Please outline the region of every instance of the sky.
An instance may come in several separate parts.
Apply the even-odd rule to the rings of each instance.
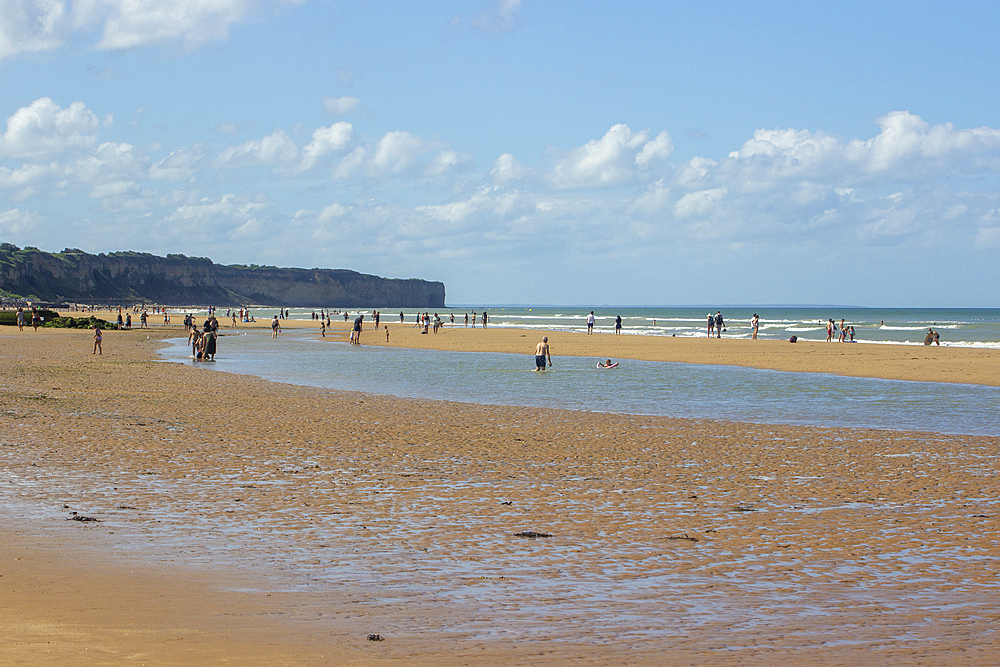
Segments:
[[[880,307],[1000,307],[1000,47],[998,2],[544,2],[540,0],[440,0],[436,2],[295,0],[0,0],[0,241],[55,251],[180,253],[225,263],[349,269],[383,276],[443,281],[449,304],[601,305],[832,304]]]

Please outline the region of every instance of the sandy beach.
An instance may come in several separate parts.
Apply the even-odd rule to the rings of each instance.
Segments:
[[[999,649],[997,456],[1000,438],[864,430],[787,427],[422,401],[307,388],[155,361],[157,341],[178,329],[106,333],[103,356],[92,355],[90,331],[0,329],[5,371],[0,386],[5,423],[0,442],[4,507],[0,652],[12,664],[526,664],[995,664]],[[995,353],[942,348],[596,336],[550,335],[555,363],[561,355],[714,363],[878,377],[997,384]],[[390,346],[531,353],[540,331],[447,329],[435,336],[398,323],[390,328]],[[384,332],[365,331],[361,343],[385,345]],[[341,321],[330,340],[347,337]]]

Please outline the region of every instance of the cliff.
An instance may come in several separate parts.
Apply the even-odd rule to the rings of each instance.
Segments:
[[[443,283],[412,279],[388,279],[347,270],[218,265],[206,258],[190,258],[183,255],[158,256],[130,251],[93,255],[74,249],[66,249],[60,253],[48,253],[29,247],[22,249],[4,242],[0,247],[0,290],[42,302],[109,303],[149,303],[183,305],[241,306],[250,304],[295,307],[399,307],[444,308],[445,290]]]

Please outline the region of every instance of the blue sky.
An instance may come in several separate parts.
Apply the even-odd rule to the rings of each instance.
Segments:
[[[995,36],[1000,3],[824,3],[448,1],[428,3],[303,0],[0,0],[0,240],[52,250],[77,247],[93,253],[127,249],[210,257],[218,262],[350,269],[392,277],[416,277],[445,281],[449,303],[597,304],[830,303],[875,306],[1000,307],[996,286],[1000,275],[1000,53]]]

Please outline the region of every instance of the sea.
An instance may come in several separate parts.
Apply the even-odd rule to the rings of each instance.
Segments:
[[[751,369],[728,366],[622,360],[619,367],[610,371],[598,370],[594,359],[554,356],[554,366],[544,373],[535,373],[531,355],[415,350],[319,341],[314,331],[289,329],[274,340],[267,332],[221,336],[216,364],[202,364],[208,370],[254,375],[268,380],[326,388],[436,400],[760,423],[879,429],[1000,436],[1000,387],[947,383],[929,383]],[[762,321],[759,338],[783,339],[795,335],[804,340],[826,341],[826,325],[820,323],[836,315],[855,328],[856,344],[922,345],[928,327],[941,332],[941,346],[1000,348],[1000,310],[990,310],[753,309],[732,308],[722,312],[727,325],[723,337],[746,338],[751,335],[749,319],[757,311]],[[611,335],[615,316],[621,315],[625,335],[706,336],[699,312],[707,323],[708,308],[594,308],[598,335]],[[588,309],[520,307],[487,308],[490,327],[585,332]],[[165,361],[193,364],[185,339],[176,339],[160,353]],[[455,314],[455,326],[464,326],[464,314],[483,310],[470,308],[442,309],[439,313],[450,327],[450,315]],[[310,320],[315,309],[291,309],[289,318]],[[251,309],[257,320],[270,319],[277,309]],[[383,309],[382,321],[399,321],[399,309]],[[414,322],[418,311],[403,309],[404,322]],[[348,318],[371,311],[350,310]]]

